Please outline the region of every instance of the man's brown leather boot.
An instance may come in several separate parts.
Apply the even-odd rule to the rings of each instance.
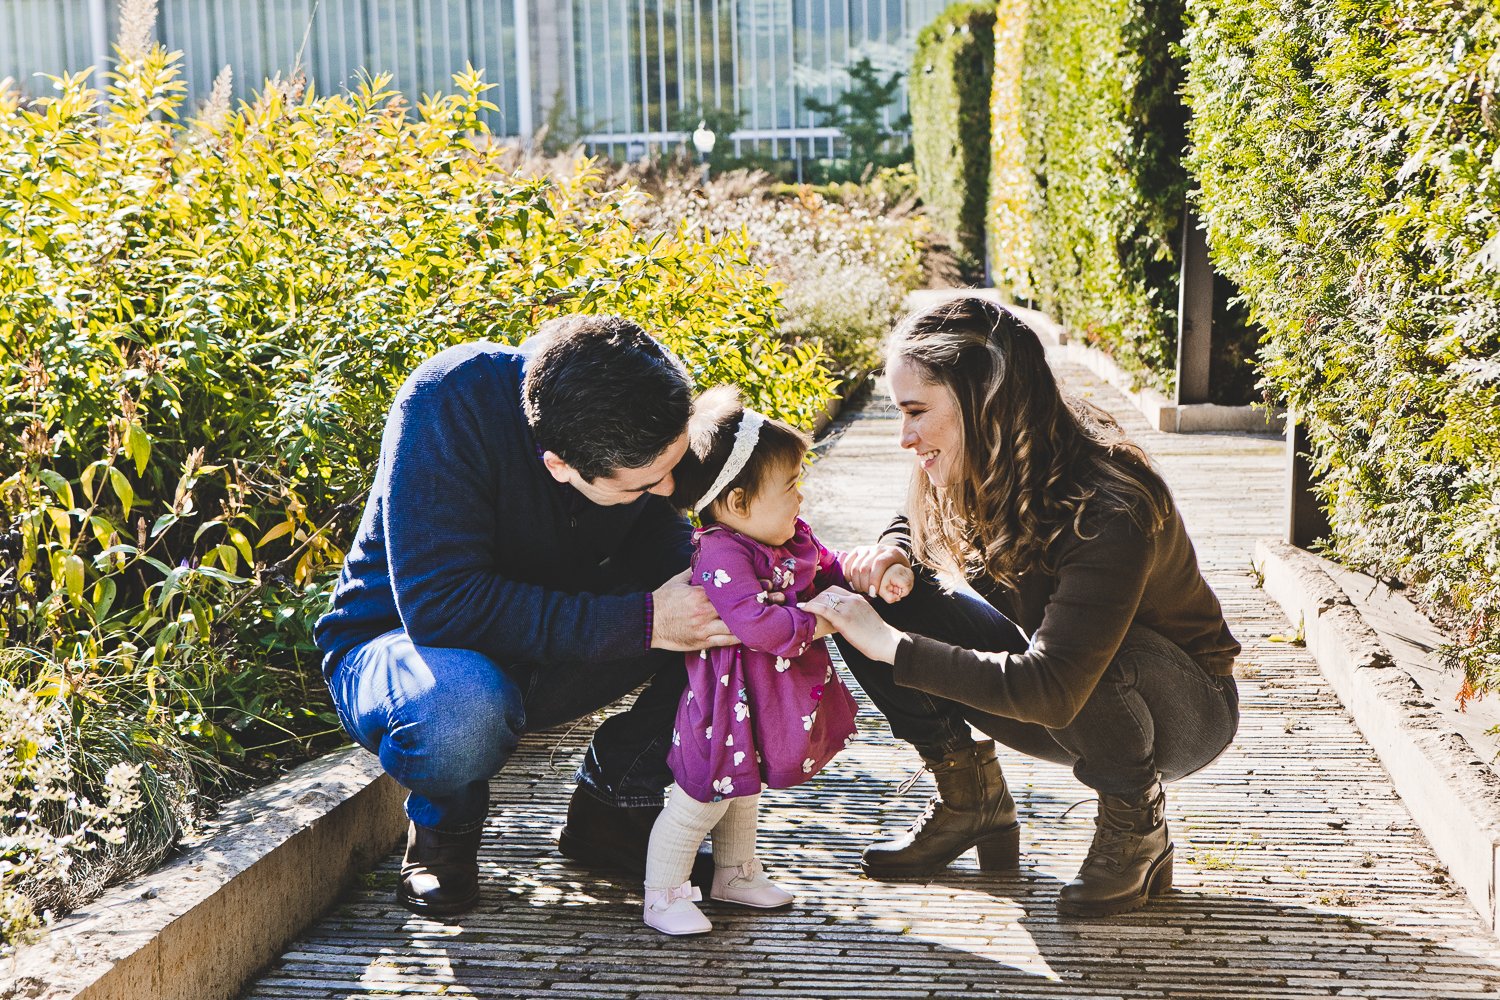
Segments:
[[[891,841],[870,845],[863,853],[862,870],[872,877],[925,877],[942,869],[971,847],[977,847],[980,867],[985,870],[1011,870],[1019,867],[1019,830],[1015,805],[995,755],[994,742],[988,740],[925,763],[934,776],[939,792],[907,833]]]
[[[397,892],[397,902],[405,908],[419,914],[438,917],[458,915],[472,909],[479,897],[479,885],[477,855],[482,833],[481,829],[460,833],[450,833],[418,826],[409,824],[408,841]]]
[[[1076,878],[1062,888],[1059,899],[1059,912],[1077,916],[1107,916],[1139,909],[1152,897],[1166,893],[1172,886],[1173,848],[1164,816],[1165,798],[1160,782],[1155,782],[1143,792],[1127,799],[1100,794],[1095,836],[1087,856]]]

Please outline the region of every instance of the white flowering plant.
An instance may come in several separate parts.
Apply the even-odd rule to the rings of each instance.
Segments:
[[[845,185],[827,191],[806,186],[773,186],[769,175],[737,171],[701,185],[690,176],[642,178],[643,184],[655,197],[637,206],[634,224],[644,230],[666,232],[683,223],[715,236],[744,233],[752,260],[764,267],[780,289],[778,320],[781,337],[792,344],[818,344],[828,356],[837,374],[846,379],[874,367],[884,338],[899,317],[907,292],[924,283],[930,226],[907,199],[887,197],[877,185],[867,190]]]
[[[48,914],[36,905],[57,884],[66,881],[77,857],[107,845],[122,846],[126,838],[125,819],[141,807],[140,764],[117,761],[107,768],[93,798],[78,791],[74,763],[60,734],[72,728],[69,700],[0,683],[0,955],[27,939],[46,922]]]

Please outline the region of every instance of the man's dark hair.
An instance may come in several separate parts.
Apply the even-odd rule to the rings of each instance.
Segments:
[[[538,327],[536,352],[527,365],[522,390],[524,411],[538,445],[553,452],[590,482],[621,470],[647,467],[684,433],[691,409],[692,385],[683,363],[634,323],[618,317],[576,315],[549,320]]]

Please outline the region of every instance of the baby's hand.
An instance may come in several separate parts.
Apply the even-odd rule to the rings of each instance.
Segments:
[[[877,588],[878,596],[888,603],[895,603],[909,594],[914,586],[914,574],[909,566],[897,563],[888,567],[882,575]]]

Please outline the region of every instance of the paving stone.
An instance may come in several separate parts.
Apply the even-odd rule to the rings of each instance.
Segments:
[[[1060,365],[1063,382],[1114,413],[1150,454],[1176,492],[1205,570],[1246,650],[1237,664],[1243,724],[1231,748],[1207,771],[1168,788],[1168,815],[1177,847],[1176,892],[1140,912],[1106,920],[1067,919],[1056,912],[1055,892],[1076,870],[1092,836],[1093,799],[1067,770],[1007,753],[1003,759],[1023,816],[1023,867],[1013,876],[981,873],[971,854],[928,882],[877,882],[858,875],[858,852],[869,840],[901,830],[921,811],[933,785],[925,774],[905,795],[896,790],[920,763],[865,704],[856,743],[813,783],[766,794],[761,837],[763,858],[799,897],[790,910],[767,914],[705,903],[717,930],[702,939],[668,939],[641,925],[639,887],[569,867],[555,852],[553,829],[561,822],[588,727],[529,737],[495,784],[482,861],[484,892],[478,910],[449,924],[416,918],[391,902],[399,858],[392,856],[243,995],[248,1000],[452,996],[553,998],[812,997],[862,998],[1005,997],[1014,1000],[1371,997],[1428,1000],[1500,996],[1500,950],[1436,861],[1375,757],[1304,649],[1271,639],[1296,630],[1256,585],[1250,557],[1255,539],[1280,533],[1283,442],[1256,434],[1166,435],[1151,431],[1115,390],[1082,368]],[[826,542],[842,548],[872,539],[903,499],[909,461],[896,450],[896,423],[889,402],[878,395],[838,424],[808,480],[806,516]]]

